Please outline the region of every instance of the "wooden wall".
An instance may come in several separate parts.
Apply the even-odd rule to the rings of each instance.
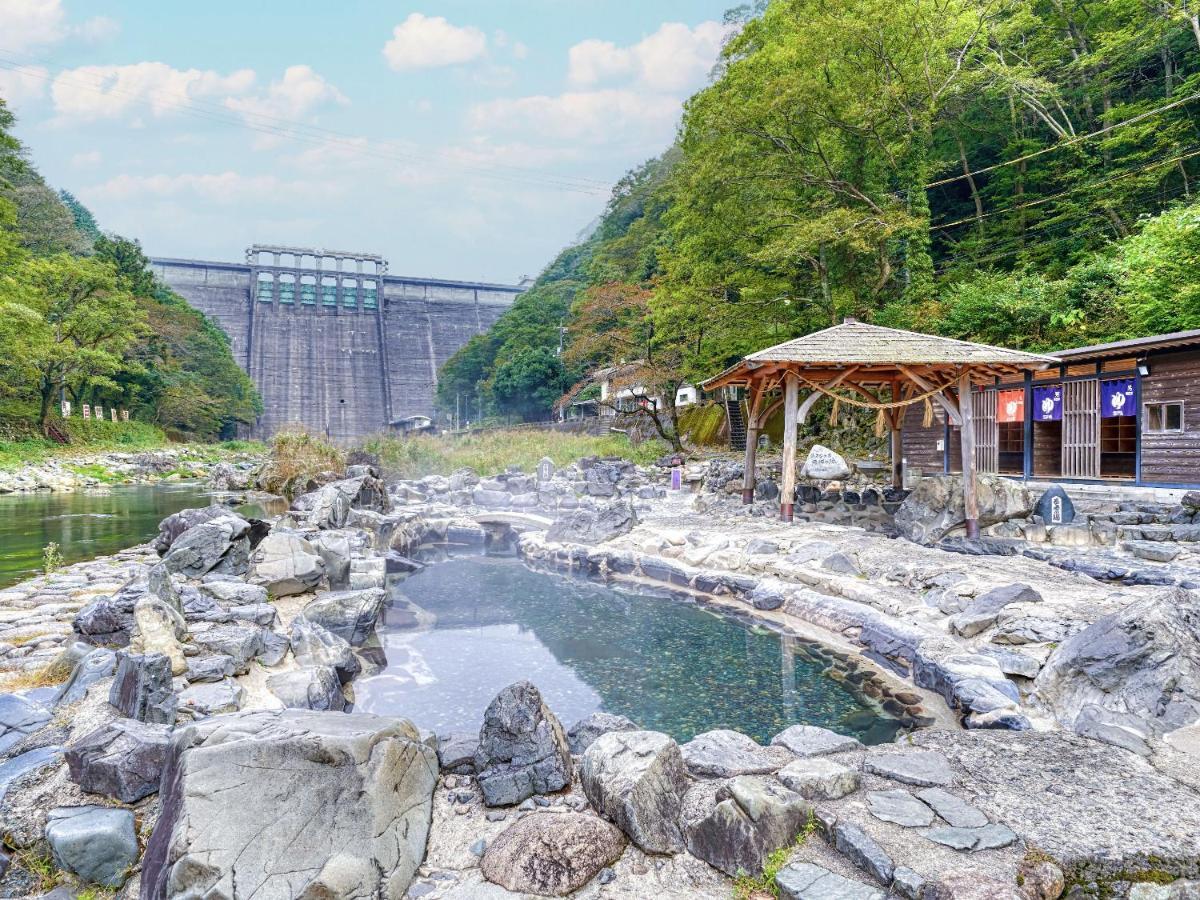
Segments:
[[[1180,433],[1158,434],[1142,432],[1142,481],[1154,483],[1200,483],[1200,351],[1150,356],[1149,361],[1150,375],[1141,379],[1141,398],[1143,403],[1168,402],[1184,402],[1184,431]]]
[[[944,470],[944,453],[936,447],[938,442],[944,439],[945,413],[939,404],[934,402],[934,422],[928,429],[922,426],[925,408],[923,403],[914,404],[905,408],[905,413],[902,423],[902,452],[910,469],[919,469],[924,474],[941,474]]]

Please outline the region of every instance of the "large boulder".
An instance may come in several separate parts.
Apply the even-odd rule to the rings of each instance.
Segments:
[[[895,513],[895,524],[901,535],[917,543],[934,544],[953,530],[965,524],[965,508],[961,476],[923,477]],[[1026,518],[1033,510],[1035,499],[1033,493],[1021,483],[998,476],[979,474],[977,478],[979,505],[979,526],[985,527],[1016,518]]]
[[[64,755],[71,778],[84,792],[98,794],[126,803],[133,803],[157,791],[170,740],[169,726],[145,724],[132,719],[117,719],[85,735],[67,747]]]
[[[536,794],[560,790],[571,781],[572,763],[568,742],[560,722],[545,704],[537,688],[529,681],[520,681],[502,690],[486,709],[475,761],[479,784],[486,806],[514,805]]]
[[[355,646],[361,646],[373,635],[386,598],[385,590],[376,588],[329,592],[320,595],[304,607],[302,614],[307,620],[321,626]]]
[[[138,854],[138,844],[134,829],[133,811],[99,806],[58,807],[49,812],[45,835],[57,866],[78,876],[85,882],[112,888],[122,886]]]
[[[136,632],[131,641],[130,649],[135,653],[146,654],[163,654],[171,660],[172,675],[182,675],[187,671],[187,665],[180,639],[187,637],[187,625],[181,613],[156,596],[147,595],[139,600],[134,607],[134,617]]]
[[[316,491],[297,498],[294,504],[296,510],[306,513],[306,523],[322,529],[335,529],[344,527],[347,523],[352,509],[360,509],[386,513],[391,510],[390,499],[385,485],[372,468],[365,466],[350,467],[356,474],[352,477],[327,484]]]
[[[198,578],[212,571],[233,575],[243,575],[247,572],[250,552],[250,523],[241,517],[228,512],[224,515],[202,522],[187,529],[174,540],[163,558],[163,564],[168,572],[181,574],[189,578]]]
[[[325,573],[324,563],[313,545],[299,534],[275,529],[256,548],[253,555],[251,578],[253,582],[266,588],[269,594],[275,597],[303,593],[313,590],[319,585]]]
[[[319,625],[310,622],[302,616],[298,616],[293,621],[290,633],[290,646],[298,664],[303,667],[332,667],[342,683],[347,683],[361,671],[361,663],[348,642]]]
[[[527,815],[507,828],[487,848],[480,863],[485,879],[515,893],[555,897],[566,896],[581,888],[620,857],[625,847],[625,841],[620,831],[596,816],[577,813],[543,814]]]
[[[198,631],[192,636],[194,643],[211,653],[231,657],[235,675],[248,673],[251,661],[264,651],[264,630],[254,625],[222,624],[212,626],[202,631]]]
[[[326,711],[341,711],[345,706],[345,697],[336,671],[331,666],[313,666],[300,668],[269,676],[267,680],[267,687],[286,708],[307,709]]]
[[[839,454],[820,444],[815,444],[810,450],[800,471],[800,477],[820,481],[829,481],[844,478],[851,474],[851,468],[844,458]]]
[[[631,531],[639,522],[631,504],[615,503],[597,510],[577,509],[569,512],[557,519],[547,531],[546,539],[553,542],[586,544],[590,545],[606,542]]]
[[[740,776],[722,783],[703,782],[693,787],[685,798],[682,819],[689,851],[728,875],[735,876],[740,872],[755,874],[761,872],[767,856],[776,850],[792,844],[803,831],[811,809],[800,795],[788,789],[773,778],[760,776]]]
[[[639,731],[638,726],[625,716],[597,711],[578,721],[568,730],[568,742],[572,754],[582,755],[594,741],[602,735],[616,731]]]
[[[1123,610],[1103,617],[1064,641],[1051,656],[1034,683],[1034,693],[1064,723],[1091,736],[1139,749],[1143,740],[1188,725],[1200,718],[1200,601],[1191,590],[1170,589],[1130,604]]]
[[[438,774],[437,756],[408,721],[363,714],[348,716],[297,710],[248,712],[201,721],[180,730],[174,738],[162,781],[161,810],[143,860],[140,896],[158,898],[211,897],[402,898],[424,854],[432,813],[432,797]]]
[[[616,823],[640,848],[651,853],[673,853],[683,851],[685,844],[678,822],[683,798],[691,782],[677,744],[669,735],[650,731],[613,731],[600,736],[589,746],[583,756],[581,779],[586,796],[600,813]]]
[[[174,723],[178,700],[173,692],[171,664],[169,658],[161,654],[142,655],[130,654],[122,651],[117,654],[116,671],[110,688],[109,701],[123,716],[147,723],[170,725]]]
[[[742,775],[774,773],[795,758],[786,747],[775,745],[764,747],[746,735],[729,729],[716,729],[697,735],[681,748],[683,759],[692,775],[703,778],[730,778]]]
[[[229,509],[221,505],[213,504],[208,507],[186,509],[167,517],[160,522],[158,534],[152,542],[153,547],[160,557],[165,556],[175,540],[187,530],[204,522],[230,515]]]

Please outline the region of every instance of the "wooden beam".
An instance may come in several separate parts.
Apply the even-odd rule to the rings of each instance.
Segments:
[[[784,410],[785,414],[781,487],[781,508],[780,517],[782,521],[790,523],[793,519],[796,479],[798,392],[799,381],[796,375],[790,373],[786,376],[785,383]]]
[[[968,369],[959,378],[959,408],[961,415],[962,486],[964,499],[967,538],[973,540],[979,538],[979,515],[977,469],[975,454],[975,425],[971,392],[971,377]]]
[[[957,425],[961,425],[961,417],[959,407],[945,393],[947,386],[933,396],[944,408],[953,423]],[[937,386],[913,370],[905,366],[897,367],[916,385],[924,391],[931,391]]]
[[[815,403],[824,395],[819,390],[813,390],[800,407],[797,416],[798,424],[803,424]],[[857,371],[859,367],[854,367],[845,371],[821,385],[824,389],[831,390]]]
[[[759,417],[767,386],[761,382],[756,383],[752,380],[749,387],[751,392],[748,401],[749,414],[746,429],[746,444],[744,454],[744,472],[742,498],[744,504],[752,504],[755,487],[757,441],[760,424]]]

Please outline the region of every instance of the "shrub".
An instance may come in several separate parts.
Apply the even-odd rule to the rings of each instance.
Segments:
[[[326,439],[302,429],[297,428],[278,432],[272,440],[270,454],[258,477],[259,488],[293,499],[297,493],[302,493],[319,474],[331,472],[342,475],[346,467],[345,454]]]

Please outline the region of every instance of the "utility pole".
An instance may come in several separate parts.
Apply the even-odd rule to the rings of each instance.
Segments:
[[[456,400],[455,423],[455,431],[459,430],[461,422],[460,403],[461,405],[461,392],[456,392]]]

